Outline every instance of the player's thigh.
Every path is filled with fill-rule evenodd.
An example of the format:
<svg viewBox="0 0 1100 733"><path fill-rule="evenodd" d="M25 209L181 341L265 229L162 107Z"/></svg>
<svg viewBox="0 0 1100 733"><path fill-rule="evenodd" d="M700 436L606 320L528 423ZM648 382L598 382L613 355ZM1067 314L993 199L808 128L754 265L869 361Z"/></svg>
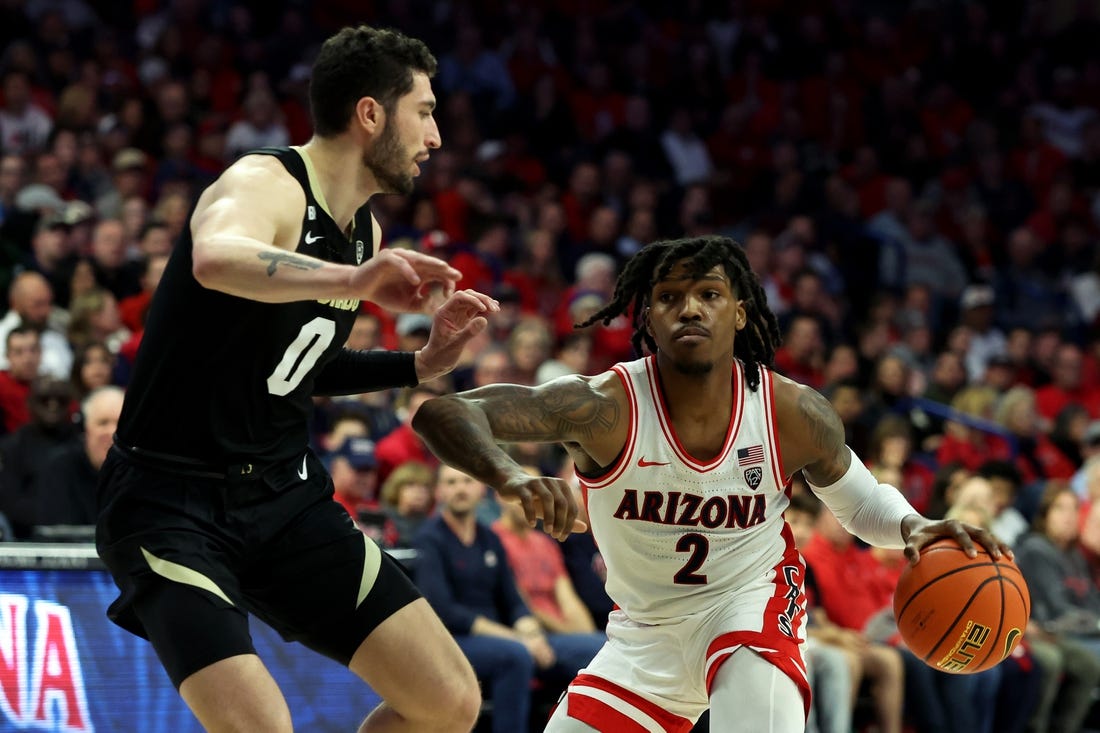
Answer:
<svg viewBox="0 0 1100 733"><path fill-rule="evenodd" d="M416 717L417 711L430 707L446 710L476 709L480 703L477 681L470 664L449 632L425 600L419 599L404 606L376 627L361 644L352 657L349 668L360 677L392 707L406 717Z"/></svg>
<svg viewBox="0 0 1100 733"><path fill-rule="evenodd" d="M722 664L714 678L711 688L711 725L713 730L771 731L775 733L803 733L806 719L802 692L790 677L777 667L747 647L741 647Z"/></svg>
<svg viewBox="0 0 1100 733"><path fill-rule="evenodd" d="M259 658L252 653L224 659L202 669L186 678L180 686L179 693L203 727L209 731L263 731L273 733L289 733L292 729L292 721L287 704L276 683Z"/></svg>
<svg viewBox="0 0 1100 733"><path fill-rule="evenodd" d="M353 525L344 508L324 493L317 493L314 502L292 508L295 521L262 547L253 550L253 565L241 574L240 584L250 611L281 634L287 641L296 641L347 666L362 642L382 623L404 606L421 597L402 567Z"/></svg>
<svg viewBox="0 0 1100 733"><path fill-rule="evenodd" d="M191 710L208 731L290 731L290 717L285 700L252 646L247 617L243 611L201 588L171 581L152 579L145 583L143 592L134 600L133 609L170 678Z"/></svg>

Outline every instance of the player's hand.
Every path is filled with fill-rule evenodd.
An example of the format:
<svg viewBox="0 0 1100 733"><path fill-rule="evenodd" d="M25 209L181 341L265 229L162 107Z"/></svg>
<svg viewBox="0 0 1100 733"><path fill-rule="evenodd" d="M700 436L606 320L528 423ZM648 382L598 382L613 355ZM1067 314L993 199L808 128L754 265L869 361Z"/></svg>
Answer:
<svg viewBox="0 0 1100 733"><path fill-rule="evenodd" d="M1012 559L1013 555L1011 548L987 530L952 519L946 520L930 520L915 514L902 521L903 536L906 540L905 554L911 565L915 565L919 560L921 548L942 537L954 539L971 559L977 556L977 546L981 546L995 560L1005 555Z"/></svg>
<svg viewBox="0 0 1100 733"><path fill-rule="evenodd" d="M488 322L485 315L500 311L499 303L490 297L472 290L455 291L434 314L429 339L423 348L416 353L416 370L419 380L423 382L452 371L468 342L486 328Z"/></svg>
<svg viewBox="0 0 1100 733"><path fill-rule="evenodd" d="M521 637L521 641L530 653L536 664L541 669L547 669L553 666L556 660L556 656L553 649L542 634L535 636L529 636Z"/></svg>
<svg viewBox="0 0 1100 733"><path fill-rule="evenodd" d="M578 518L579 507L573 491L567 482L558 478L541 476L533 477L523 472L494 488L503 500L516 502L522 505L527 521L531 526L535 526L538 519L542 519L544 531L557 539L565 540L571 532L583 532L588 526Z"/></svg>
<svg viewBox="0 0 1100 733"><path fill-rule="evenodd" d="M351 291L361 298L395 312L431 313L442 305L454 292L456 283L461 277L461 273L440 259L412 250L394 248L383 249L366 262L355 269L350 283Z"/></svg>

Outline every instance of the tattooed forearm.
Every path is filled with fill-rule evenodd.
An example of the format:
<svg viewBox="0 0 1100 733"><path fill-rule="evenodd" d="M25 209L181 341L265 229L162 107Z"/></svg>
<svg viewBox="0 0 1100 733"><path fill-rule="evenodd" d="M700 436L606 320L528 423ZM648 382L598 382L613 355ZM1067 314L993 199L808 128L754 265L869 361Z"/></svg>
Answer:
<svg viewBox="0 0 1100 733"><path fill-rule="evenodd" d="M321 267L321 262L312 259L301 257L291 253L279 252L262 252L258 254L259 259L269 262L267 269L267 273L269 277L274 276L279 264L283 264L290 267L303 270L311 270Z"/></svg>
<svg viewBox="0 0 1100 733"><path fill-rule="evenodd" d="M574 384L556 385L552 390L538 390L512 385L496 385L472 391L461 397L451 396L429 400L417 411L412 426L432 451L442 460L492 485L494 477L506 476L515 466L498 444L513 442L582 442L611 430L619 424L621 410L617 402L593 390L587 383L579 381Z"/></svg>

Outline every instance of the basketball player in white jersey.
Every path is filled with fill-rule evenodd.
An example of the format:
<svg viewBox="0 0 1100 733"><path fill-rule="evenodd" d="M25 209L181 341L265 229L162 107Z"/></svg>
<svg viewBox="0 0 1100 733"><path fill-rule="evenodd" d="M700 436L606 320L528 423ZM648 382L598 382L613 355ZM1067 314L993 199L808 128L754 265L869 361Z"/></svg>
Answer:
<svg viewBox="0 0 1100 733"><path fill-rule="evenodd" d="M709 236L652 243L624 265L611 302L581 327L625 313L635 318L635 346L650 355L595 376L566 376L535 388L499 384L429 401L419 411L413 425L440 459L521 500L532 523L556 495L551 531L558 536L572 518L554 478L530 478L496 443L519 441L561 442L575 461L592 530L607 564L607 591L617 605L608 622L608 642L570 686L546 727L555 733L590 731L686 733L709 706L713 731L804 731L809 689L800 645L805 639L804 567L783 517L791 475L801 470L814 490L848 529L874 546L903 547L914 562L921 547L939 536L955 537L973 556L976 541L995 556L1008 549L987 532L953 521L933 522L919 515L893 486L880 485L844 442L842 423L827 401L811 389L777 375L768 368L780 338L776 321L740 247L728 238Z"/></svg>

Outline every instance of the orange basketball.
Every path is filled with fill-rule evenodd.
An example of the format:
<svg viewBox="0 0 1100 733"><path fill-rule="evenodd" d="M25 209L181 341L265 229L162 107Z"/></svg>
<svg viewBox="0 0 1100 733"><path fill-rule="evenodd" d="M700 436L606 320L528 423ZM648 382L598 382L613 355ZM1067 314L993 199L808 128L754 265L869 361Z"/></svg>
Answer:
<svg viewBox="0 0 1100 733"><path fill-rule="evenodd" d="M953 539L940 539L922 549L920 561L914 566L906 566L899 580L894 597L894 612L900 634L910 650L930 666L950 673L969 674L987 670L1006 658L1022 638L1030 613L1030 596L1025 582L1015 563L1004 555L996 562L979 546L977 556L971 559Z"/></svg>

